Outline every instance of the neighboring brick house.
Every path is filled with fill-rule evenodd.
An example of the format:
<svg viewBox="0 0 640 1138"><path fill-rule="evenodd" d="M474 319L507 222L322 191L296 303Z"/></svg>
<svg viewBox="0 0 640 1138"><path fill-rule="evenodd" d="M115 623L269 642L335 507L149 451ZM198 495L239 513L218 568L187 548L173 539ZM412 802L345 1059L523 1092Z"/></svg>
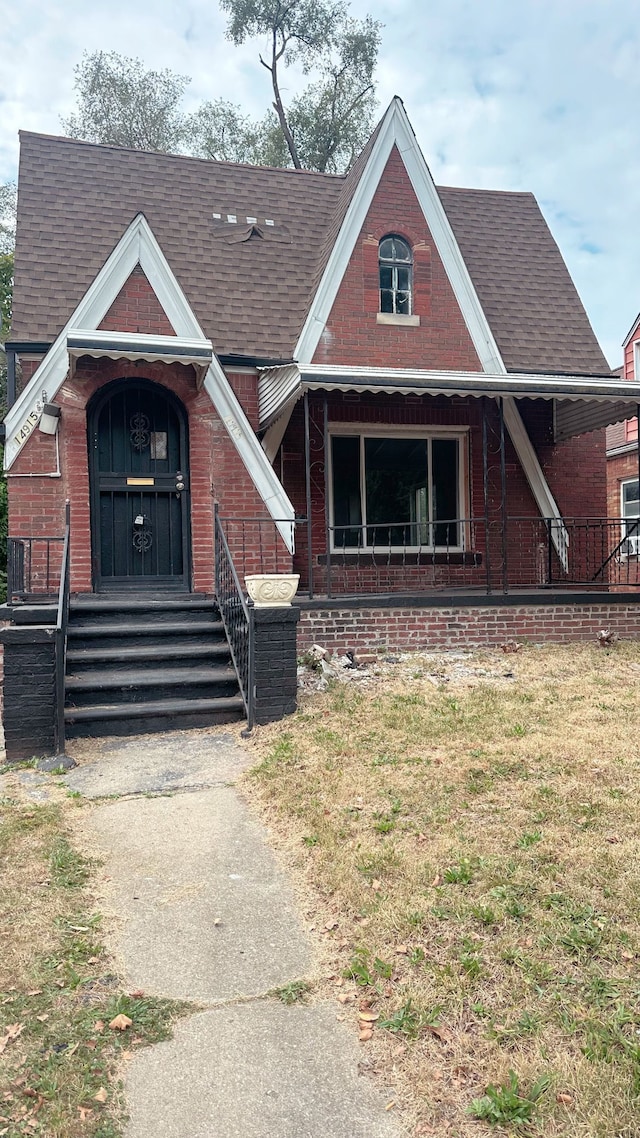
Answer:
<svg viewBox="0 0 640 1138"><path fill-rule="evenodd" d="M592 633L603 623L637 621L630 599L610 590L626 583L608 553L604 427L624 417L640 396L640 384L613 379L564 263L532 194L435 187L399 99L394 99L359 159L346 176L261 168L120 149L28 133L21 135L14 321L8 352L12 403L5 425L14 597L47 591L56 549L69 499L71 612L139 611L218 593L225 540L237 573L299 573L300 647L320 638L335 649L370 644L392 647L498 642L510 634L562 639Z"/></svg>
<svg viewBox="0 0 640 1138"><path fill-rule="evenodd" d="M623 544L621 548L622 556L631 559L631 566L640 553L640 528L633 525L634 520L640 518L640 476L638 441L638 419L636 415L608 427L606 433L607 463L607 510L616 532ZM614 374L623 380L636 383L640 377L640 313L631 328L623 344L623 364ZM638 571L637 559L634 570Z"/></svg>

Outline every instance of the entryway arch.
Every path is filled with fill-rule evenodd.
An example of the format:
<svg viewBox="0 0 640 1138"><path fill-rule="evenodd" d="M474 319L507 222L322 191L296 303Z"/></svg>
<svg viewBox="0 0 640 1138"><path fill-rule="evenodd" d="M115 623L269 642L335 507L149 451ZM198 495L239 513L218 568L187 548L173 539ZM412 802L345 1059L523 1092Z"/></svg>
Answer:
<svg viewBox="0 0 640 1138"><path fill-rule="evenodd" d="M188 419L184 406L171 391L147 379L118 379L99 390L88 405L88 430L93 582L95 591L166 590L188 591L190 584L190 541Z"/></svg>

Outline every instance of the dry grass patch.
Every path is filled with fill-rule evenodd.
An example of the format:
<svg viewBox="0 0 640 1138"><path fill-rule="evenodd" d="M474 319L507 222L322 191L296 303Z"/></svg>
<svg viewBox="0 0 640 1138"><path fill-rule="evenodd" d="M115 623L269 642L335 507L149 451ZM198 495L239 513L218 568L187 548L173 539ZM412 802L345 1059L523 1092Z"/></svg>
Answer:
<svg viewBox="0 0 640 1138"><path fill-rule="evenodd" d="M640 1132L640 951L638 837L640 830L640 645L620 644L610 651L588 646L525 648L515 655L476 652L465 661L447 656L415 656L367 685L337 684L326 693L308 697L294 718L257 733L261 761L250 777L271 818L303 851L304 873L326 915L341 1003L372 1011L373 1035L362 1048L399 1089L399 1101L415 1134L477 1135L485 1131L579 1138L636 1138Z"/></svg>
<svg viewBox="0 0 640 1138"><path fill-rule="evenodd" d="M123 1109L117 1070L126 1052L170 1036L171 1022L186 1006L137 994L124 994L101 941L100 921L90 890L92 863L75 850L67 817L76 806L60 794L60 801L42 805L23 802L18 795L0 799L0 1069L0 1136L40 1135L46 1138L114 1138L122 1133ZM108 1026L120 1014L132 1022L121 1031Z"/></svg>

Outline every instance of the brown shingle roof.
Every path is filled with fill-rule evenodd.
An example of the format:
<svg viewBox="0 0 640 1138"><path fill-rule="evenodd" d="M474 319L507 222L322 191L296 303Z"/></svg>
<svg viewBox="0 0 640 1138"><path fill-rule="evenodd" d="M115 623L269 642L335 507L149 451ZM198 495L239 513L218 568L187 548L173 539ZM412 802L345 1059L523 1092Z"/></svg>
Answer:
<svg viewBox="0 0 640 1138"><path fill-rule="evenodd" d="M143 211L203 329L218 353L289 360L372 142L346 177L232 164L116 148L22 132L12 337L23 340L53 340L134 217ZM608 375L609 370L560 254L532 195L443 188L439 193L508 370ZM246 217L255 217L264 237L255 234L248 240L225 240L226 214L237 216L237 225L228 224L230 239L247 227Z"/></svg>
<svg viewBox="0 0 640 1138"><path fill-rule="evenodd" d="M234 353L272 358L290 358L309 304L309 292L318 253L345 179L313 173L254 167L103 146L22 132L20 165L13 336L19 339L54 339L134 217L142 211L204 330L219 354ZM231 244L221 238L212 214L236 215L239 225L228 225L229 236L235 236L247 217L256 217L269 236ZM263 226L266 218L275 222L273 227Z"/></svg>
<svg viewBox="0 0 640 1138"><path fill-rule="evenodd" d="M610 368L602 353L564 261L532 193L440 188L439 193L507 370L576 374L610 375Z"/></svg>

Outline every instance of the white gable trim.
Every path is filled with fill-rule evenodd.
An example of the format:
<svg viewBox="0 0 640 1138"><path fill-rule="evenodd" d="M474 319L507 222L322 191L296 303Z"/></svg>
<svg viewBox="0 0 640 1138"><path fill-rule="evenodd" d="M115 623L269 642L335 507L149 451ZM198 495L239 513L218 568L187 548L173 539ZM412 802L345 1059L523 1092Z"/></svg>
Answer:
<svg viewBox="0 0 640 1138"><path fill-rule="evenodd" d="M543 518L554 518L551 537L561 563L566 570L568 563L568 555L569 537L559 509L542 470L536 453L516 404L512 396L503 397L503 409L504 421L538 507Z"/></svg>
<svg viewBox="0 0 640 1138"><path fill-rule="evenodd" d="M294 359L303 366L311 363L360 233L394 144L398 149L423 212L484 371L492 373L507 373L504 364L428 168L411 127L401 100L395 96L387 110L371 153L353 196L294 352Z"/></svg>
<svg viewBox="0 0 640 1138"><path fill-rule="evenodd" d="M96 277L19 398L6 416L5 470L10 468L38 422L43 403L54 399L68 373L67 333L73 330L95 331L137 265L143 269L178 338L198 341L204 346L210 346L145 217L140 213L132 222ZM294 509L267 458L240 405L215 354L206 374L204 385L262 499L273 517L288 548L293 551Z"/></svg>

